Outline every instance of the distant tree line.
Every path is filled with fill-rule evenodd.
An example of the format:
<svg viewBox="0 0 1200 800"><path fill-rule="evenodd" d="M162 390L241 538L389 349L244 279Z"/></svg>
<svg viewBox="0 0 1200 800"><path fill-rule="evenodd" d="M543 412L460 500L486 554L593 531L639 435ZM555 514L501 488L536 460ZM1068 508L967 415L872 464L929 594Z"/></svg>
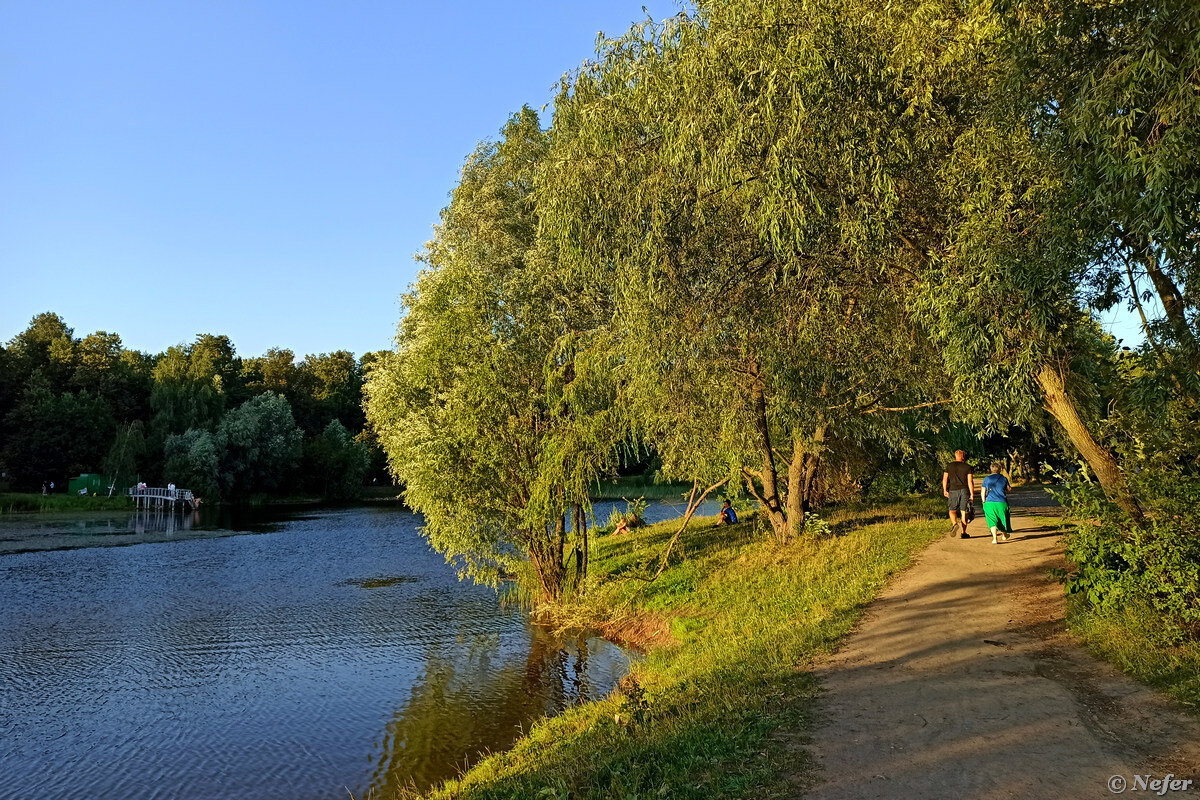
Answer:
<svg viewBox="0 0 1200 800"><path fill-rule="evenodd" d="M0 348L0 462L13 489L33 491L50 481L63 488L69 475L97 471L113 477L120 492L139 479L155 486L173 483L209 500L240 500L263 494L315 495L333 499L354 498L369 475L378 475L382 456L364 429L361 385L373 354L358 358L346 351L309 355L298 361L291 350L273 348L260 357L239 357L227 335L199 334L191 344L173 346L156 356L123 347L119 334L101 331L79 338L59 315L48 312L35 316L27 328Z"/></svg>
<svg viewBox="0 0 1200 800"><path fill-rule="evenodd" d="M660 456L663 476L693 483L693 498L738 488L754 499L763 529L780 543L808 534L807 511L834 474L860 477L927 452L957 424L986 435L1034 435L1051 426L1084 465L1076 506L1084 520L1105 520L1073 538L1074 588L1105 604L1136 597L1168 615L1174 630L1200 630L1200 367L1200 4L1193 2L890 2L866 0L701 0L676 16L601 42L596 57L563 79L548 129L528 107L468 158L406 301L395 352L383 356L367 382L368 414L412 506L424 513L428 539L482 581L529 563L547 598L586 584L588 485L618 464L623 449L649 447ZM1141 315L1147 344L1124 350L1096 324L1094 313L1119 306Z"/></svg>

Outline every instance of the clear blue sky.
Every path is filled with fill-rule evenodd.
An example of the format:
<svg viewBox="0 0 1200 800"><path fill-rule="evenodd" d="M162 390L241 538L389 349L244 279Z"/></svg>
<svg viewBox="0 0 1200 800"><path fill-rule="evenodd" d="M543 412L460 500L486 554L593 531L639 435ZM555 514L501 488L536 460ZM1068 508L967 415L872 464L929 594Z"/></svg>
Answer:
<svg viewBox="0 0 1200 800"><path fill-rule="evenodd" d="M119 333L128 347L155 352L204 332L228 334L242 355L256 355L275 345L303 354L348 349L356 353L389 347L400 312L398 298L416 274L413 256L428 238L464 160L479 140L494 137L510 113L527 103L537 108L551 101L558 77L592 55L597 33L617 34L644 18L643 5L658 19L679 11L674 0L541 0L414 2L407 0L225 2L0 0L0 341L8 341L38 312L56 310L80 336L99 329Z"/></svg>

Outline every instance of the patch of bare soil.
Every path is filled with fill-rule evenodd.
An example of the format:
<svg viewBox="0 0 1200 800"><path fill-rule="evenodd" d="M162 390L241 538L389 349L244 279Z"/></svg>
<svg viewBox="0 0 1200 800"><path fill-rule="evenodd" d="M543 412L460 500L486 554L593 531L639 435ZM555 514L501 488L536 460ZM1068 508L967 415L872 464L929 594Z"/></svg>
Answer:
<svg viewBox="0 0 1200 800"><path fill-rule="evenodd" d="M1165 796L1200 797L1200 724L1170 701L1089 655L1065 630L1062 587L1048 577L1050 568L1063 565L1058 526L1037 521L1032 513L1053 513L1053 501L1035 489L1017 492L1013 500L1015 532L1009 541L993 546L982 518L971 525L972 539L943 539L926 550L915 564L882 593L839 651L815 666L824 690L818 704L818 721L806 745L818 768L815 784L802 785L797 777L796 793L812 800L861 800L873 798L1112 798L1121 787L1135 796L1156 794L1135 777L1176 775L1176 791L1167 790ZM1190 789L1182 789L1182 779L1192 779Z"/></svg>

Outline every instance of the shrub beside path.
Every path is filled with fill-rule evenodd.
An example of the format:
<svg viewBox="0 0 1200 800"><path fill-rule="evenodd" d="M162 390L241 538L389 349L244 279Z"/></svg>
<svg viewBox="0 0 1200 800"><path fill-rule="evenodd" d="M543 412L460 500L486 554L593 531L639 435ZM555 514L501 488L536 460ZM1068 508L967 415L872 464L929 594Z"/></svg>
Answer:
<svg viewBox="0 0 1200 800"><path fill-rule="evenodd" d="M1048 577L1048 569L1063 565L1060 534L1044 517L1056 511L1041 489L1024 489L1013 496L1015 534L1008 542L993 546L982 518L971 524L972 539L943 539L925 550L916 563L881 594L839 651L815 666L823 688L808 750L817 763L815 784L797 787L797 794L812 800L865 800L869 798L1113 798L1109 778L1120 775L1133 797L1156 794L1135 788L1134 774L1193 779L1191 788L1162 796L1200 797L1200 724L1172 701L1139 684L1085 652L1065 631L1062 588Z"/></svg>

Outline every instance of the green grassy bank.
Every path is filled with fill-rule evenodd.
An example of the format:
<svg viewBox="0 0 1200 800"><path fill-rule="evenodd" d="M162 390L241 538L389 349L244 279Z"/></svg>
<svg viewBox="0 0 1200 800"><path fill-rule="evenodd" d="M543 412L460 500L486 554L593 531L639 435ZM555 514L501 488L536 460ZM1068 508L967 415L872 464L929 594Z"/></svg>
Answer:
<svg viewBox="0 0 1200 800"><path fill-rule="evenodd" d="M92 495L84 496L63 494L17 493L0 493L0 514L13 513L54 511L76 511L119 510L132 508L132 501L124 495L111 497Z"/></svg>
<svg viewBox="0 0 1200 800"><path fill-rule="evenodd" d="M644 498L648 500L684 500L691 488L691 484L673 483L655 483L652 478L645 476L625 476L598 482L592 485L589 493L592 500L615 500Z"/></svg>
<svg viewBox="0 0 1200 800"><path fill-rule="evenodd" d="M784 790L782 779L789 772L802 780L806 767L796 742L776 733L802 725L810 712L815 683L808 670L813 657L828 650L851 626L888 578L907 565L914 553L945 532L946 522L933 518L933 505L918 501L879 508L835 512L829 519L830 533L781 547L772 544L750 524L715 528L712 518L693 520L657 582L644 584L678 523L662 523L618 538L604 537L598 542L587 596L541 612L563 625L600 628L615 637L654 645L616 695L538 723L511 751L488 758L464 775L430 794L436 798L617 798L621 799L771 797Z"/></svg>
<svg viewBox="0 0 1200 800"><path fill-rule="evenodd" d="M1070 630L1082 639L1093 654L1113 664L1130 676L1173 697L1196 713L1200 715L1200 641L1193 640L1180 643L1165 643L1155 635L1162 627L1159 613L1145 605L1131 604L1116 612L1105 614L1093 608L1081 594L1067 597L1067 620Z"/></svg>

